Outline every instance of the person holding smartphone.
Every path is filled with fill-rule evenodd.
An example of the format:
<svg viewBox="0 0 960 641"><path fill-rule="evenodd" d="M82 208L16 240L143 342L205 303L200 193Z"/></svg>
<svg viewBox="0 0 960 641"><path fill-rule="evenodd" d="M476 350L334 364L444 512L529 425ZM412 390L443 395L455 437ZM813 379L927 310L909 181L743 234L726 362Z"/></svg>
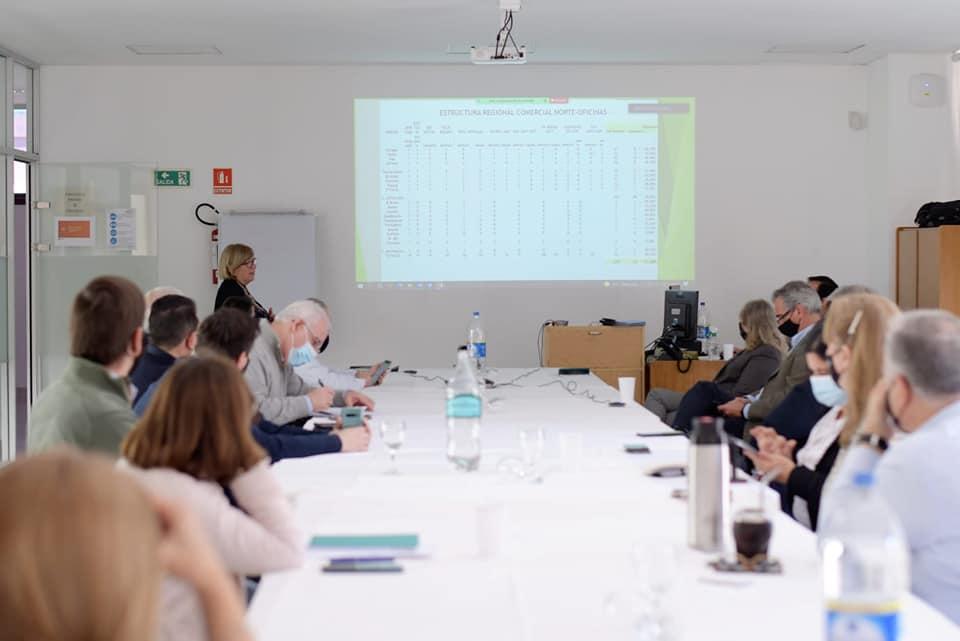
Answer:
<svg viewBox="0 0 960 641"><path fill-rule="evenodd" d="M367 387L378 386L383 382L389 372L389 365L383 369L384 364L391 364L390 361L384 361L369 368L351 369L339 369L328 366L320 361L320 356L329 347L332 330L332 319L329 308L325 302L316 298L308 299L323 309L326 315L326 332L314 358L295 366L295 371L304 381L341 390L361 390Z"/></svg>

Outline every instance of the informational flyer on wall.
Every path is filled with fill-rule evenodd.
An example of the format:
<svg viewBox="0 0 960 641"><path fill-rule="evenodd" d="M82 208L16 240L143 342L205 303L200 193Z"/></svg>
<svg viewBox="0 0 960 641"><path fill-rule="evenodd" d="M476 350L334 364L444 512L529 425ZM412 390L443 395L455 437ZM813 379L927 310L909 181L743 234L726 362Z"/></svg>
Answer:
<svg viewBox="0 0 960 641"><path fill-rule="evenodd" d="M137 226L136 209L117 209L107 212L107 247L113 250L131 251L136 249Z"/></svg>
<svg viewBox="0 0 960 641"><path fill-rule="evenodd" d="M95 217L66 216L64 217L56 217L55 221L56 227L55 245L62 247L95 247Z"/></svg>

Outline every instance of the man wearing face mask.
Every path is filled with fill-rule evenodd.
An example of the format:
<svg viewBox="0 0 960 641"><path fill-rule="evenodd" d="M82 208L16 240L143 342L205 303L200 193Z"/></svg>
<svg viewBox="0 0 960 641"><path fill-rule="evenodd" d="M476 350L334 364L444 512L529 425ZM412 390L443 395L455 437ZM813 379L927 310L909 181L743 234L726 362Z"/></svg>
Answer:
<svg viewBox="0 0 960 641"><path fill-rule="evenodd" d="M891 300L875 294L857 294L839 298L832 305L824 325L823 340L826 344L826 362L821 363L814 357L809 359L815 374L809 378L813 391L819 402L833 408L814 425L805 443L794 455L792 442L766 428L755 428L751 432L757 439L761 454L751 457L757 469L764 473L777 470L776 480L782 484L789 511L798 521L816 530L824 485L835 463L852 440L857 427L862 422L871 388L882 377L885 339L892 321L899 316L899 309Z"/></svg>
<svg viewBox="0 0 960 641"><path fill-rule="evenodd" d="M245 375L263 418L273 423L281 425L301 420L332 406L363 406L372 410L374 401L358 391L335 391L330 388L310 385L294 372L294 368L312 361L328 336L329 321L324 308L312 300L302 300L290 304L271 321L261 319L261 331L249 355L249 363Z"/></svg>
<svg viewBox="0 0 960 641"><path fill-rule="evenodd" d="M319 358L315 358L308 362L294 367L295 371L304 381L343 390L359 390L369 386L379 385L386 376L386 372L375 381L370 378L376 370L376 366L369 369L345 370L331 368L320 362ZM323 301L311 297L309 300L318 304L326 311L328 323L328 331L325 339L317 351L320 355L329 347L332 324L329 309Z"/></svg>
<svg viewBox="0 0 960 641"><path fill-rule="evenodd" d="M884 375L871 392L863 420L845 459L836 471L836 480L827 497L824 520L830 520L829 502L833 494L852 485L856 475L865 471L874 473L876 490L896 512L904 529L911 553L911 579L913 592L960 625L960 476L955 472L960 457L960 318L946 311L912 311L904 314L894 323L886 340Z"/></svg>
<svg viewBox="0 0 960 641"><path fill-rule="evenodd" d="M786 438L797 440L799 449L805 443L812 428L827 412L830 405L819 401L812 388L813 383L820 386L823 394L824 378L816 379L812 376L807 381L793 388L786 397L763 421L763 426L775 429L777 433ZM827 375L830 371L825 348L821 340L823 323L819 323L810 331L806 359L812 374ZM830 297L823 309L824 317L828 316L827 304L848 295L874 293L870 288L860 285L849 285L837 289ZM836 394L835 388L832 393Z"/></svg>
<svg viewBox="0 0 960 641"><path fill-rule="evenodd" d="M744 423L749 422L751 427L760 424L769 413L781 403L793 388L807 380L810 374L804 357L810 344L809 335L811 330L821 319L821 301L816 291L804 281L790 281L771 295L780 332L790 340L790 349L778 370L758 395L736 398L719 406L717 411L728 418L727 430L739 436L744 432Z"/></svg>

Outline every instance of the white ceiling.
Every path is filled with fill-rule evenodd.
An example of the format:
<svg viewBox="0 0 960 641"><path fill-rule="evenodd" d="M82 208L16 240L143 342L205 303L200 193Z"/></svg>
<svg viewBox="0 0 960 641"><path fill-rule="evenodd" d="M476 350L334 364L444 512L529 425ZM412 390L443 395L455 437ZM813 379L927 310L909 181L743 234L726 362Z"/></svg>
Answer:
<svg viewBox="0 0 960 641"><path fill-rule="evenodd" d="M447 51L465 51L470 44L491 45L501 17L495 0L261 0L0 0L0 45L42 64L311 64L334 63L463 63L468 56ZM788 62L863 64L893 52L949 52L960 47L960 1L951 0L524 0L524 9L516 15L514 35L518 43L532 46L531 63L708 63L718 64ZM137 56L126 45L215 46L223 52L221 56ZM766 53L773 47L819 51L847 50L862 44L867 45L851 53Z"/></svg>

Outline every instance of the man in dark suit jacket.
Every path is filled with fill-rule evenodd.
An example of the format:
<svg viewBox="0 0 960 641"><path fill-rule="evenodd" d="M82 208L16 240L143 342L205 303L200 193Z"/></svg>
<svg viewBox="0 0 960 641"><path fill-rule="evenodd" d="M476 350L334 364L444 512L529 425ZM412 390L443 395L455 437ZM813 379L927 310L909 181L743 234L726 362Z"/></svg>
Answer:
<svg viewBox="0 0 960 641"><path fill-rule="evenodd" d="M135 403L155 381L161 378L177 359L191 355L196 346L197 340L198 317L195 303L189 298L179 295L167 295L156 300L151 306L148 318L149 343L131 374L131 381L136 388Z"/></svg>
<svg viewBox="0 0 960 641"><path fill-rule="evenodd" d="M793 388L809 379L810 372L807 366L805 355L812 342L811 330L821 319L821 301L816 291L804 281L791 281L773 293L772 298L780 329L790 340L791 348L775 375L768 381L758 397L738 397L718 407L718 411L727 418L725 426L728 432L741 436L754 426L760 424L786 397Z"/></svg>

